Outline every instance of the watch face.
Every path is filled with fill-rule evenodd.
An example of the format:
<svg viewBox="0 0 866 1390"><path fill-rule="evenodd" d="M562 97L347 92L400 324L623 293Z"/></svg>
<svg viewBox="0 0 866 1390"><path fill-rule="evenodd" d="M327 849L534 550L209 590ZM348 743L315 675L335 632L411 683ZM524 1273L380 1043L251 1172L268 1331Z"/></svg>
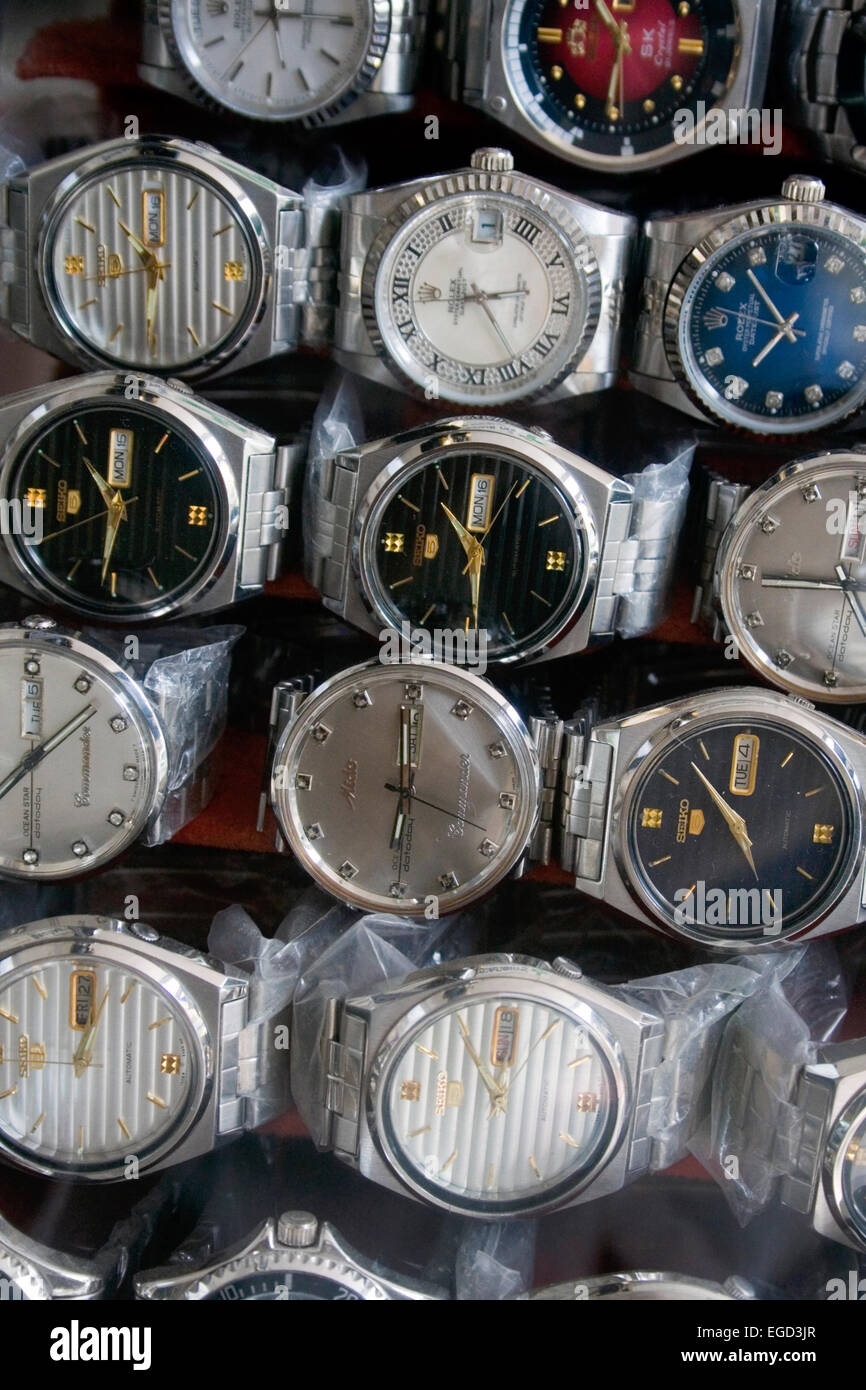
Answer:
<svg viewBox="0 0 866 1390"><path fill-rule="evenodd" d="M585 578L585 537L572 504L553 480L518 456L493 450L455 450L427 455L409 474L401 473L391 482L367 527L361 544L376 612L384 622L399 629L404 621L414 629L479 630L485 633L487 655L493 659L512 657L552 640L573 612Z"/></svg>
<svg viewBox="0 0 866 1390"><path fill-rule="evenodd" d="M568 372L587 331L592 329L586 267L591 265L597 279L594 259L588 246L576 247L546 214L520 197L491 192L443 196L409 218L388 245L375 278L375 319L382 342L401 370L413 383L450 401L484 404L509 401L547 388Z"/></svg>
<svg viewBox="0 0 866 1390"><path fill-rule="evenodd" d="M28 573L64 602L78 609L111 617L144 613L178 603L206 576L221 532L222 506L207 452L172 416L120 398L108 404L83 404L51 419L29 438L10 471L8 495L35 509L42 526L42 541L26 545L21 537L14 538L17 557Z"/></svg>
<svg viewBox="0 0 866 1390"><path fill-rule="evenodd" d="M342 674L309 697L275 756L270 795L282 828L304 866L329 892L359 907L418 916L433 904L441 914L459 909L494 886L521 856L536 820L539 794L537 758L520 718L486 682L436 662L361 667Z"/></svg>
<svg viewBox="0 0 866 1390"><path fill-rule="evenodd" d="M0 727L0 873L37 878L60 878L98 867L121 852L141 833L165 775L165 750L161 735L125 684L105 669L88 648L15 639L0 642L0 699L7 714Z"/></svg>
<svg viewBox="0 0 866 1390"><path fill-rule="evenodd" d="M206 1301L364 1301L365 1294L333 1278L307 1271L275 1270L252 1273L233 1280L205 1295Z"/></svg>
<svg viewBox="0 0 866 1390"><path fill-rule="evenodd" d="M817 223L790 222L737 235L704 261L685 292L676 330L676 349L690 384L702 403L729 423L765 433L805 432L836 421L861 404L866 394L866 253L856 241Z"/></svg>
<svg viewBox="0 0 866 1390"><path fill-rule="evenodd" d="M703 109L721 105L733 77L739 35L736 13L730 0L608 0L594 5L565 7L560 0L511 0L503 30L503 59L516 104L541 134L575 158L651 161L653 153L675 143L675 120L682 121L684 111L700 120Z"/></svg>
<svg viewBox="0 0 866 1390"><path fill-rule="evenodd" d="M127 164L113 164L76 184L51 218L46 231L43 264L48 300L68 331L101 360L160 371L185 369L228 351L255 315L261 280L258 253L254 254L251 232L238 205L191 167L139 159Z"/></svg>
<svg viewBox="0 0 866 1390"><path fill-rule="evenodd" d="M185 64L210 97L244 116L266 120L297 119L337 101L356 81L366 59L373 35L374 21L372 0L315 0L291 7L283 2L254 8L243 0L174 0L172 7L173 31Z"/></svg>
<svg viewBox="0 0 866 1390"><path fill-rule="evenodd" d="M379 1113L382 1137L401 1175L426 1197L461 1210L489 1216L526 1213L568 1194L596 1167L609 1144L618 1116L618 1093L605 1048L593 1028L551 1004L516 994L496 994L446 1010L406 1034L382 1083Z"/></svg>
<svg viewBox="0 0 866 1390"><path fill-rule="evenodd" d="M129 967L84 952L42 959L0 975L0 1142L22 1163L96 1177L107 1169L120 1166L129 1154L141 1160L170 1136L184 1117L195 1076L195 1052L183 1009L170 992Z"/></svg>
<svg viewBox="0 0 866 1390"><path fill-rule="evenodd" d="M808 925L827 910L845 877L856 842L851 798L827 751L787 725L764 720L728 719L678 731L649 763L630 798L627 822L627 869L654 911L682 934L705 940L774 941Z"/></svg>
<svg viewBox="0 0 866 1390"><path fill-rule="evenodd" d="M743 653L767 678L810 699L822 701L866 700L866 460L845 455L791 471L769 492L750 501L726 548L721 586L724 615Z"/></svg>

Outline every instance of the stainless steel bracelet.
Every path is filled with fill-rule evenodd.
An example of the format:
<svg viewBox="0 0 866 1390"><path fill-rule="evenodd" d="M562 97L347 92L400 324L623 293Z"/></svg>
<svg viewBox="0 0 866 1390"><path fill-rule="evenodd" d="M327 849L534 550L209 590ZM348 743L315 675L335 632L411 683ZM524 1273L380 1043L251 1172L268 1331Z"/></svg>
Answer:
<svg viewBox="0 0 866 1390"><path fill-rule="evenodd" d="M242 542L242 554L238 574L238 584L242 587L260 587L278 577L285 567L289 536L288 528L280 524L291 503L294 480L305 459L305 439L299 439L289 444L278 446L274 454L254 456L250 459L245 501L245 521Z"/></svg>
<svg viewBox="0 0 866 1390"><path fill-rule="evenodd" d="M441 24L438 40L442 59L445 65L446 93L455 101L478 100L483 96L486 82L488 43L490 39L490 8L488 0L438 0L437 6Z"/></svg>
<svg viewBox="0 0 866 1390"><path fill-rule="evenodd" d="M221 1022L221 1049L218 1068L219 1104L217 1130L220 1137L227 1137L256 1127L284 1113L291 1105L289 1050L281 1045L284 1028L288 1034L291 1003L283 1003L270 1017L256 1019L256 1004L263 985L253 976L247 996L226 1002L223 1007Z"/></svg>
<svg viewBox="0 0 866 1390"><path fill-rule="evenodd" d="M723 536L736 511L752 490L749 486L729 482L717 475L712 475L709 484L704 522L704 534L699 566L699 576L694 595L691 617L693 623L701 623L709 627L715 641L723 641L726 630L714 596L714 579L718 550Z"/></svg>
<svg viewBox="0 0 866 1390"><path fill-rule="evenodd" d="M794 1095L802 1066L779 1054L771 1039L739 1026L736 1018L727 1031L720 1060L719 1088L726 1107L724 1134L725 1151L719 1158L735 1157L744 1178L748 1173L748 1164L757 1165L767 1187L779 1177L799 1172L802 1179L808 1142L802 1145L808 1128L798 1123L799 1117L789 1098ZM771 1086L767 1080L770 1074L784 1079L781 1088ZM816 1173L814 1168L809 1179L810 1190Z"/></svg>
<svg viewBox="0 0 866 1390"><path fill-rule="evenodd" d="M529 731L539 757L541 776L540 810L538 823L527 849L527 856L532 862L545 865L551 862L554 852L554 840L556 797L558 788L564 726L561 720L554 718L531 717L528 721ZM523 869L519 864L515 872L518 876Z"/></svg>
<svg viewBox="0 0 866 1390"><path fill-rule="evenodd" d="M358 476L359 456L350 452L312 462L313 475L308 480L309 508L307 534L305 538L305 573L308 580L325 598L341 603L345 600L349 571Z"/></svg>
<svg viewBox="0 0 866 1390"><path fill-rule="evenodd" d="M792 123L813 133L826 157L862 170L866 170L866 145L859 144L838 90L839 63L843 44L852 24L859 23L866 43L866 0L790 0L786 17L786 60L788 67L788 89L787 114Z"/></svg>
<svg viewBox="0 0 866 1390"><path fill-rule="evenodd" d="M627 632L631 636L651 631L663 617L673 574L679 530L679 511L667 501L636 497L633 502L613 503L609 506L605 542L600 559L593 611L593 633L611 633L619 631L623 619L627 617Z"/></svg>
<svg viewBox="0 0 866 1390"><path fill-rule="evenodd" d="M278 683L272 693L269 723L269 736L263 776L263 785L260 793L256 829L260 833L264 830L266 813L269 802L269 788L271 767L277 743L286 727L294 722L313 685L313 676L303 676ZM278 852L286 852L287 846L278 825L275 834L275 846Z"/></svg>
<svg viewBox="0 0 866 1390"><path fill-rule="evenodd" d="M28 241L28 194L26 189L17 187L12 180L0 185L0 321L11 325L24 335L28 336L30 320L30 259Z"/></svg>
<svg viewBox="0 0 866 1390"><path fill-rule="evenodd" d="M614 751L611 745L593 740L590 713L586 712L565 725L559 810L559 834L558 859L562 868L571 875L600 882L607 826L610 785L614 761Z"/></svg>

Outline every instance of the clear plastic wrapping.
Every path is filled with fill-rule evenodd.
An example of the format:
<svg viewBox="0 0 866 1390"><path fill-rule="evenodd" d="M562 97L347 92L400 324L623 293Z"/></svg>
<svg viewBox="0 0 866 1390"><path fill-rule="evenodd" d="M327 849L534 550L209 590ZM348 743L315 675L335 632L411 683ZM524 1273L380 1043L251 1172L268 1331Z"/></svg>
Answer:
<svg viewBox="0 0 866 1390"><path fill-rule="evenodd" d="M679 537L684 520L689 492L689 477L695 450L694 444L688 444L668 462L648 464L640 473L626 474L624 480L634 488L632 535L640 537L640 559L635 567L633 591L622 595L617 618L617 633L624 638L634 637L645 633L662 618L660 597L670 593L676 563Z"/></svg>

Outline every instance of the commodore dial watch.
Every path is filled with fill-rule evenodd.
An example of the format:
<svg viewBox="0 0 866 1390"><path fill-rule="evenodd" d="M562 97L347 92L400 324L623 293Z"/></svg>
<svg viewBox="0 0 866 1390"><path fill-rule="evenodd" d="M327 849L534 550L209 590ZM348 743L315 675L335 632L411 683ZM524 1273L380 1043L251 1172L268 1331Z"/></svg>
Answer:
<svg viewBox="0 0 866 1390"><path fill-rule="evenodd" d="M729 119L736 137L738 115L745 109L762 106L776 0L690 0L589 0L586 5L568 6L554 0L448 0L445 46L450 96L490 115L560 158L611 174L647 170L691 154L706 143L700 136L709 114ZM691 119L692 139L682 139L685 116Z"/></svg>
<svg viewBox="0 0 866 1390"><path fill-rule="evenodd" d="M382 382L469 405L489 405L542 395L563 397L609 387L615 379L623 284L636 225L634 220L516 173L509 151L478 150L465 171L353 195L344 205L340 298L335 341L336 356L348 368Z"/></svg>
<svg viewBox="0 0 866 1390"><path fill-rule="evenodd" d="M144 80L172 94L242 118L266 121L296 121L307 125L332 124L409 109L423 47L427 0L309 0L293 6L285 0L269 0L255 8L229 0L150 0L145 9L142 62L138 71Z"/></svg>
<svg viewBox="0 0 866 1390"><path fill-rule="evenodd" d="M866 555L866 453L856 450L824 453L786 465L751 494L748 488L716 477L710 481L704 553L694 611L713 625L716 638L733 635L739 652L767 680L798 695L822 702L854 702L866 700Z"/></svg>
<svg viewBox="0 0 866 1390"><path fill-rule="evenodd" d="M101 1181L127 1176L131 1154L143 1174L207 1152L218 1143L272 1118L288 1106L288 1055L275 1046L276 1016L256 1020L252 979L141 924L88 915L50 918L7 931L0 938L0 1155L37 1175Z"/></svg>
<svg viewBox="0 0 866 1390"><path fill-rule="evenodd" d="M780 201L753 203L706 213L651 220L647 225L643 304L636 335L633 383L653 396L702 419L762 434L795 435L832 425L861 408L866 397L866 221L824 200L824 185L816 178L797 176L784 181Z"/></svg>
<svg viewBox="0 0 866 1390"><path fill-rule="evenodd" d="M4 273L0 295L0 316L36 346L78 364L120 366L191 376L244 366L294 348L303 335L314 339L329 318L332 257L322 239L333 224L327 217L306 213L301 196L253 173L205 145L153 136L130 140L122 138L63 155L5 183L0 201Z"/></svg>

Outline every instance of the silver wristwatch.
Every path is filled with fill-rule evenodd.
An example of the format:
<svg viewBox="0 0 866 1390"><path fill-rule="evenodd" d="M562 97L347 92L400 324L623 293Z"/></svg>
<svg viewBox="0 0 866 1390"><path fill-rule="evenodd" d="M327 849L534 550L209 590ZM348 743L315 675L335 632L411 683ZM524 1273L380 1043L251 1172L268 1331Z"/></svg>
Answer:
<svg viewBox="0 0 866 1390"><path fill-rule="evenodd" d="M386 982L364 997L322 999L319 1113L306 1118L318 1142L365 1176L389 1188L450 1211L488 1219L537 1215L615 1192L641 1174L670 1165L684 1150L685 1140L703 1105L712 1052L709 1024L704 1019L699 1065L680 1051L678 1018L643 1005L628 990L639 988L639 980L613 991L586 980L578 966L559 958L552 966L522 956L490 955L456 961Z"/></svg>
<svg viewBox="0 0 866 1390"><path fill-rule="evenodd" d="M164 1301L237 1300L320 1301L428 1301L448 1298L444 1291L390 1271L358 1254L329 1223L320 1223L314 1215L303 1211L288 1211L261 1224L244 1239L229 1248L216 1251L206 1262L175 1264L144 1272L134 1279L137 1298Z"/></svg>
<svg viewBox="0 0 866 1390"><path fill-rule="evenodd" d="M857 702L866 700L866 608L863 601L866 561L862 531L866 531L866 450L828 451L787 464L755 490L715 476L708 481L704 544L692 618L708 624L716 640L734 641L735 648L764 678L796 695L823 702Z"/></svg>
<svg viewBox="0 0 866 1390"><path fill-rule="evenodd" d="M540 1289L522 1297L531 1301L605 1301L629 1303L640 1301L725 1301L754 1299L756 1295L751 1285L739 1276L731 1276L721 1284L688 1276L668 1273L640 1271L631 1271L572 1280Z"/></svg>
<svg viewBox="0 0 866 1390"><path fill-rule="evenodd" d="M630 636L651 630L661 619L670 587L682 508L670 494L650 498L554 442L545 431L487 417L449 418L310 462L305 544L306 575L330 609L377 637L388 627L405 633L409 643L434 630L484 633L485 655L489 661L542 660L579 651L624 629Z"/></svg>
<svg viewBox="0 0 866 1390"><path fill-rule="evenodd" d="M93 1262L49 1247L26 1236L0 1215L0 1300L20 1301L65 1300L83 1301L100 1299L106 1294L106 1274Z"/></svg>
<svg viewBox="0 0 866 1390"><path fill-rule="evenodd" d="M310 2L294 8L285 0L272 0L257 9L226 0L205 5L194 0L145 0L142 60L138 71L143 80L164 91L223 113L269 122L297 122L306 126L329 125L410 110L424 44L428 0L331 0L318 12Z"/></svg>
<svg viewBox="0 0 866 1390"><path fill-rule="evenodd" d="M728 140L735 143L751 108L762 107L770 56L775 0L724 0L711 15L708 7L635 3L561 6L561 13L535 0L441 0L445 17L441 42L450 97L484 113L558 157L607 174L646 171L692 154L710 142L703 137L707 124L725 119Z"/></svg>
<svg viewBox="0 0 866 1390"><path fill-rule="evenodd" d="M561 861L575 873L577 887L641 922L706 947L744 952L843 930L864 919L864 848L862 840L866 739L802 699L745 686L708 692L594 726L589 716L572 727L572 767L565 765Z"/></svg>
<svg viewBox="0 0 866 1390"><path fill-rule="evenodd" d="M632 384L659 400L704 421L769 435L796 435L834 424L861 408L866 398L866 220L825 200L824 184L816 178L798 175L785 179L780 198L679 216L651 218L645 225L643 282L631 374Z"/></svg>
<svg viewBox="0 0 866 1390"><path fill-rule="evenodd" d="M152 845L169 838L208 804L213 790L213 755L224 727L230 654L238 629L199 632L158 630L150 637L128 637L110 647L104 634L98 641L58 626L51 618L33 617L20 626L0 627L0 697L8 713L0 734L4 772L0 787L0 875L45 882L101 868L141 837ZM129 641L135 644L136 656L131 659Z"/></svg>
<svg viewBox="0 0 866 1390"><path fill-rule="evenodd" d="M4 399L0 405L0 501L20 514L20 526L4 530L0 561L0 579L12 587L101 621L124 622L208 613L255 594L284 567L292 486L306 452L302 441L279 446L273 437L192 394L186 386L153 377L104 372L42 386Z"/></svg>
<svg viewBox="0 0 866 1390"><path fill-rule="evenodd" d="M506 150L484 149L474 152L469 168L354 195L344 201L335 355L345 367L381 383L468 406L488 406L523 399L572 397L612 386L617 375L624 286L636 228L634 219L514 171L514 157Z"/></svg>
<svg viewBox="0 0 866 1390"><path fill-rule="evenodd" d="M106 1182L160 1169L199 1155L288 1109L288 1000L276 1006L272 985L172 940L143 924L93 916L66 916L27 924L0 935L0 1043L4 1059L16 1058L17 1079L5 1088L0 1123L0 1154L14 1164L44 1176Z"/></svg>
<svg viewBox="0 0 866 1390"><path fill-rule="evenodd" d="M309 201L234 162L204 143L152 136L117 139L62 155L8 181L0 190L0 318L35 346L80 366L127 367L185 376L236 370L295 348L302 341L319 342L329 338L332 325L339 215L325 195Z"/></svg>
<svg viewBox="0 0 866 1390"><path fill-rule="evenodd" d="M862 172L866 169L866 9L863 0L787 0L780 40L783 45L786 77L785 110L787 122L808 133L815 148L824 158Z"/></svg>

